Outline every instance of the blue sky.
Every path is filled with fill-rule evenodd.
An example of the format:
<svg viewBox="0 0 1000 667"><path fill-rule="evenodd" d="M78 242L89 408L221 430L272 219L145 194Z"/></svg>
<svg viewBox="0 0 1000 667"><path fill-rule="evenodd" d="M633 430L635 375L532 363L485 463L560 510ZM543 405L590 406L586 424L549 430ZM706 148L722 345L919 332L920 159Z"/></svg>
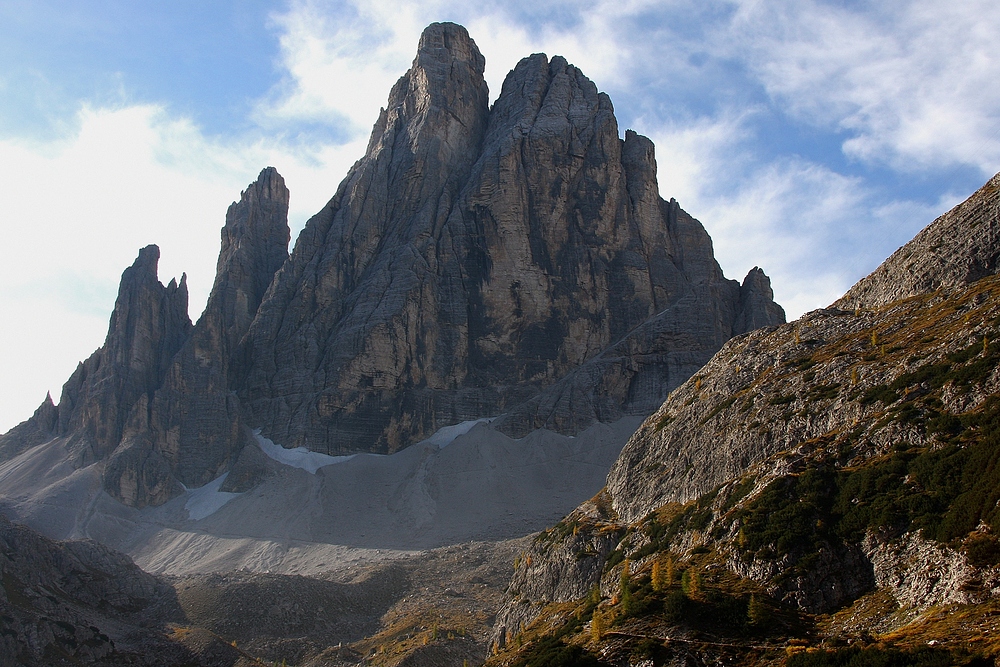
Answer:
<svg viewBox="0 0 1000 667"><path fill-rule="evenodd" d="M0 432L27 417L49 389L55 396L77 363L102 343L121 272L145 243L161 245L161 281L188 272L195 320L211 285L225 209L265 165L277 166L291 190L293 236L333 193L349 166L362 155L370 128L395 79L409 67L421 28L435 20L464 23L487 58L487 79L494 96L516 60L534 52L564 55L612 96L622 132L631 127L656 142L661 195L676 198L709 229L725 273L738 280L755 264L771 275L777 298L793 317L832 301L933 218L967 196L1000 168L1000 10L995 2L920 0L869 2L806 0L586 0L493 2L354 0L171 2L0 0L0 179L9 194L1 216L0 308L5 315L0 343Z"/></svg>

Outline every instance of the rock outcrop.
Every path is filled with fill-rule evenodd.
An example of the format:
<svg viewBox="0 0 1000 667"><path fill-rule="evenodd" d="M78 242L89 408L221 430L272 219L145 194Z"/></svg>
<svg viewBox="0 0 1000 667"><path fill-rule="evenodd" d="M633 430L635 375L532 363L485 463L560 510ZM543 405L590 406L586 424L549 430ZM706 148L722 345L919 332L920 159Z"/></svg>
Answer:
<svg viewBox="0 0 1000 667"><path fill-rule="evenodd" d="M137 568L127 557L89 541L53 542L23 526L13 524L0 514L0 572L3 582L0 592L0 664L37 665L68 664L180 664L195 657L179 646L171 646L158 627L165 622L182 620L183 616L171 586ZM160 659L142 659L143 652L154 655L159 651Z"/></svg>
<svg viewBox="0 0 1000 667"><path fill-rule="evenodd" d="M505 419L503 429L520 434L542 425L570 434L596 420L648 412L731 336L751 324L783 322L783 312L752 283L744 295L738 283L726 280L714 259L710 239L698 222L658 196L652 142L630 131L621 141L610 100L565 59L537 54L522 60L507 78L493 109L488 108L482 57L463 27L437 23L425 30L413 67L396 85L372 135L367 155L356 165L327 207L307 224L288 263L278 274L249 333L248 381L239 392L248 420L284 446L302 445L322 452L394 451L449 424L510 411L530 416ZM533 399L542 391L625 338L628 358L657 369L638 383L611 379L611 366L587 373L585 381L606 380L574 391L596 396L577 413L517 406ZM655 316L661 323L639 338L627 336Z"/></svg>
<svg viewBox="0 0 1000 667"><path fill-rule="evenodd" d="M303 446L322 453L395 452L451 424L506 414L495 426L516 437L542 427L568 434L625 416L645 416L735 334L785 320L763 272L754 268L741 285L723 276L704 227L673 201L659 198L653 143L630 130L621 138L610 99L564 58L532 54L510 72L492 109L483 73L486 61L462 26L435 23L424 30L412 68L395 84L373 130L365 156L356 163L324 209L310 219L288 255L288 191L277 171L267 168L228 211L215 283L202 317L192 326L186 315L186 282L163 287L156 278L157 249L151 245L125 274L106 344L68 381L58 406L45 402L32 419L0 439L0 451L5 457L56 436L88 443L79 465L103 460L104 489L130 506L160 505L186 488L201 486L244 461L224 490L242 490L262 473L251 452L241 457L252 427L285 447Z"/></svg>
<svg viewBox="0 0 1000 667"><path fill-rule="evenodd" d="M0 438L0 451L6 459L25 449L59 436L71 439L81 465L104 459L118 446L138 403L149 400L162 383L172 359L188 337L192 326L187 314L188 296L185 276L164 286L157 279L158 247L151 245L142 249L133 265L123 272L119 292L104 345L78 366L64 386L58 407L49 395L31 418Z"/></svg>
<svg viewBox="0 0 1000 667"><path fill-rule="evenodd" d="M851 288L834 306L845 309L875 308L906 297L928 293L941 288L949 289L967 285L983 277L995 274L1000 268L1000 173L991 179L969 198L934 221L898 250L869 275Z"/></svg>
<svg viewBox="0 0 1000 667"><path fill-rule="evenodd" d="M58 435L59 417L59 410L52 400L51 394L47 393L46 398L29 419L21 423L0 437L0 460L8 460L25 450L49 440Z"/></svg>

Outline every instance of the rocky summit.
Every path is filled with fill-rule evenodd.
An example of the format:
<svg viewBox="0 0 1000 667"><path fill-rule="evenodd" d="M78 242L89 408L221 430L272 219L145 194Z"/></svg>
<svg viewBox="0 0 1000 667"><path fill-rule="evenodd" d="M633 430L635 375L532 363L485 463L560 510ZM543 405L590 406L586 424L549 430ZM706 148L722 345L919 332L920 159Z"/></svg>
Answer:
<svg viewBox="0 0 1000 667"><path fill-rule="evenodd" d="M492 108L483 74L485 60L464 27L434 23L423 32L412 67L395 83L365 151L326 206L308 221L289 255L288 191L278 172L268 167L227 212L215 284L198 323L188 321L186 280L164 286L156 279L157 247L149 246L125 272L105 343L68 381L57 406L48 397L33 417L0 438L0 457L8 459L54 438L63 439L77 468L100 462L104 490L129 507L155 506L228 473L223 492L245 492L261 479L261 457L251 430L287 448L302 447L327 455L396 452L454 424L497 417L492 427L516 438L540 428L572 435L596 423L647 415L734 335L785 321L765 274L755 267L741 284L723 277L705 229L673 200L660 199L652 142L629 130L621 139L611 100L564 58L534 54L517 63Z"/></svg>
<svg viewBox="0 0 1000 667"><path fill-rule="evenodd" d="M537 54L522 60L508 76L492 109L483 77L484 58L461 26L437 23L423 33L412 68L396 83L373 131L367 153L351 171L327 206L307 223L287 264L277 274L248 334L245 375L238 392L249 423L279 443L331 453L398 450L448 424L511 413L519 417L500 422L504 431L521 435L541 426L570 434L596 420L612 421L625 414L646 414L734 334L783 320L783 311L772 302L768 279L756 275L743 286L723 278L704 228L673 203L659 198L652 143L631 131L621 139L610 99L565 59ZM543 391L612 347L625 373L612 378L609 365L588 374L586 388L563 392L586 396L570 413L558 398L537 400Z"/></svg>

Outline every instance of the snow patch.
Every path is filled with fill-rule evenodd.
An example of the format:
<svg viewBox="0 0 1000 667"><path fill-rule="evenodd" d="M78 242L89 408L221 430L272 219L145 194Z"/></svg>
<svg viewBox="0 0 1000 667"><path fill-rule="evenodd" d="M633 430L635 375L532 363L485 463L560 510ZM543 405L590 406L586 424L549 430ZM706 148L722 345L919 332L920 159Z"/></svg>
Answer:
<svg viewBox="0 0 1000 667"><path fill-rule="evenodd" d="M454 425L444 427L435 432L432 436L420 442L420 444L431 444L443 448L450 444L458 437L467 433L476 425L481 423L487 424L493 421L497 417L492 417L462 422Z"/></svg>
<svg viewBox="0 0 1000 667"><path fill-rule="evenodd" d="M322 467L347 461L356 455L333 456L311 451L304 447L288 449L276 444L262 435L259 430L255 430L254 435L260 448L268 457L285 465L302 469L312 474Z"/></svg>
<svg viewBox="0 0 1000 667"><path fill-rule="evenodd" d="M217 511L232 499L240 495L239 493L223 492L219 490L227 477L228 471L216 479L196 489L188 490L189 496L185 504L189 519L196 520L204 519Z"/></svg>

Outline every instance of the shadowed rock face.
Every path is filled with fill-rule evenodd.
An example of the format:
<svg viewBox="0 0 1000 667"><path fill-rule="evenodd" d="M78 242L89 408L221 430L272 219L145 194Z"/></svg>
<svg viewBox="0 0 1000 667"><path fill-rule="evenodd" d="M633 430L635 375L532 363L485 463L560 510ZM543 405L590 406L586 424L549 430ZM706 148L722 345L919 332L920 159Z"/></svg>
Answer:
<svg viewBox="0 0 1000 667"><path fill-rule="evenodd" d="M359 450L396 451L445 425L514 410L660 313L670 311L664 327L692 333L685 361L656 379L653 400L629 398L629 382L595 390L612 407L608 415L585 406L569 419L548 419L549 415L504 421L505 431L521 434L541 424L570 433L598 419L651 410L728 339L749 324L783 322L783 314L757 280L742 293L739 284L725 279L712 254L711 240L697 221L658 196L652 143L631 131L622 142L610 99L565 59L537 54L522 60L508 76L494 108L488 109L482 57L462 27L443 23L425 30L413 68L397 83L371 137L368 153L354 168L327 207L307 224L287 265L278 274L248 335L249 375L239 393L247 420L277 442L333 453ZM663 363L674 337L660 350L632 344Z"/></svg>
<svg viewBox="0 0 1000 667"><path fill-rule="evenodd" d="M90 541L54 542L23 526L13 524L0 514L0 575L4 584L0 589L0 663L30 666L60 664L191 664L192 655L179 646L172 646L163 636L160 626L166 621L181 621L183 614L169 585L139 569L128 557ZM149 660L138 657L144 654L160 655L160 660Z"/></svg>
<svg viewBox="0 0 1000 667"><path fill-rule="evenodd" d="M120 444L108 461L104 476L105 488L122 501L134 506L159 504L181 491L177 481L189 487L199 487L226 471L248 440L248 431L240 421L240 403L234 393L241 366L238 348L252 321L275 271L286 261L290 233L287 224L289 193L276 169L268 167L242 194L240 201L230 205L223 230L216 279L203 314L182 347L177 351L156 393L141 399Z"/></svg>
<svg viewBox="0 0 1000 667"><path fill-rule="evenodd" d="M532 54L510 72L492 109L483 75L485 60L462 26L434 23L423 32L412 68L395 84L372 132L366 155L356 163L325 208L309 220L288 256L288 190L274 168L265 169L227 214L215 284L201 319L193 327L187 319L185 281L163 287L155 277L156 246L147 247L124 276L107 344L67 382L59 407L45 403L32 419L0 439L0 455L6 457L56 435L93 443L91 458L105 459L104 488L133 507L160 504L187 487L200 486L233 467L254 427L285 447L303 446L326 453L397 451L449 424L507 413L496 426L516 437L541 426L571 435L596 422L650 413L732 336L758 326L784 322L765 275L755 268L741 285L724 277L702 224L658 194L653 144L630 130L622 140L610 99L564 58ZM228 479L226 491L252 485L255 473Z"/></svg>
<svg viewBox="0 0 1000 667"><path fill-rule="evenodd" d="M82 444L86 460L101 459L109 455L118 445L134 407L140 400L147 400L162 383L172 358L187 339L192 326L187 314L188 298L186 277L182 276L179 284L172 280L165 288L157 279L158 246L150 245L141 250L135 262L123 273L120 288L104 345L77 368L63 388L58 410L58 434L72 436Z"/></svg>

